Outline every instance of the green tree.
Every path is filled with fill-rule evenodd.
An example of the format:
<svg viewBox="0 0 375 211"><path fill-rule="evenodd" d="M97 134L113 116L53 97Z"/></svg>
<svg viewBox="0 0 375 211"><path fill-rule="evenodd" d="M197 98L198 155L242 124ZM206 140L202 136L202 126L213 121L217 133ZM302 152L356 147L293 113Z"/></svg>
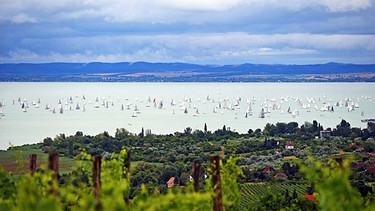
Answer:
<svg viewBox="0 0 375 211"><path fill-rule="evenodd" d="M338 133L334 135L336 135L345 137L349 137L349 136L351 133L350 127L350 123L346 122L343 118L340 124L336 126L336 133Z"/></svg>
<svg viewBox="0 0 375 211"><path fill-rule="evenodd" d="M124 128L117 128L115 134L115 138L119 140L125 139L125 138L129 137L130 134L129 131Z"/></svg>
<svg viewBox="0 0 375 211"><path fill-rule="evenodd" d="M302 170L306 175L307 179L315 184L314 188L318 195L318 199L319 207L323 210L363 210L365 207L362 199L359 193L356 189L351 186L349 179L351 172L349 166L349 162L340 160L339 162L332 160L329 161L328 166L323 165L323 163L314 159L311 156L309 159L309 165L303 165ZM374 204L372 204L366 208L370 210L374 208Z"/></svg>
<svg viewBox="0 0 375 211"><path fill-rule="evenodd" d="M140 132L139 137L143 138L145 136L144 129L142 126L141 133Z"/></svg>
<svg viewBox="0 0 375 211"><path fill-rule="evenodd" d="M70 157L73 157L74 155L74 150L73 141L71 140L69 140L68 153Z"/></svg>

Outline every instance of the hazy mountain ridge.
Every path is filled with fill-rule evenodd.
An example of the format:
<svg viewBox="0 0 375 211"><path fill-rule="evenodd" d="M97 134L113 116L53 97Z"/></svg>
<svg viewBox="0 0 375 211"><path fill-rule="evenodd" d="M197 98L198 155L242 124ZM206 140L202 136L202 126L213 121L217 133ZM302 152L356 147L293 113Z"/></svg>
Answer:
<svg viewBox="0 0 375 211"><path fill-rule="evenodd" d="M137 62L132 63L128 62L110 63L93 62L91 63L48 63L34 64L30 63L8 64L0 64L0 81L146 81L245 81L253 82L258 81L375 81L375 64L350 64L334 63L303 65L286 65L276 64L272 65L264 64L251 64L247 63L238 65L204 65L184 63L159 63Z"/></svg>

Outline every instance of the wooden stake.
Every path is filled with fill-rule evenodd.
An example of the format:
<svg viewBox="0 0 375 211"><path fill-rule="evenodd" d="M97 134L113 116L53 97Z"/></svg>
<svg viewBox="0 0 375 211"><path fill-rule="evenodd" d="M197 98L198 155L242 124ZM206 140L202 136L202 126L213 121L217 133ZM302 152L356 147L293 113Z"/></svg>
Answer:
<svg viewBox="0 0 375 211"><path fill-rule="evenodd" d="M197 193L199 190L199 179L201 168L201 163L197 161L193 161L192 164L192 174L194 185L194 189Z"/></svg>
<svg viewBox="0 0 375 211"><path fill-rule="evenodd" d="M56 181L58 178L59 173L58 164L58 154L56 153L50 153L49 156L49 162L48 167L49 169L54 171L54 173L53 177Z"/></svg>
<svg viewBox="0 0 375 211"><path fill-rule="evenodd" d="M124 175L125 177L123 178L126 178L130 183L129 177L130 179L130 175L131 161L131 156L129 152L127 152L127 164L126 162L125 166L127 169L126 175ZM125 197L124 200L126 205L130 208L130 202L129 198L130 192L130 188L129 191L124 197Z"/></svg>
<svg viewBox="0 0 375 211"><path fill-rule="evenodd" d="M129 152L127 152L127 161L126 166L128 175L130 175L131 161L131 156Z"/></svg>
<svg viewBox="0 0 375 211"><path fill-rule="evenodd" d="M94 194L95 198L99 201L100 199L100 195L101 181L100 177L101 167L101 156L96 156L94 157L93 170L93 180Z"/></svg>
<svg viewBox="0 0 375 211"><path fill-rule="evenodd" d="M213 211L222 211L224 210L222 200L222 191L220 175L220 157L218 156L211 156L210 159L212 175L212 179L214 192L213 207Z"/></svg>
<svg viewBox="0 0 375 211"><path fill-rule="evenodd" d="M48 163L48 169L53 171L54 172L53 176L53 180L56 181L58 181L58 174L59 176L58 169L58 154L56 153L51 153L49 154ZM51 194L55 195L56 197L58 194L58 192L56 188L53 184L55 182L51 181L50 183L51 187L51 191L50 189Z"/></svg>
<svg viewBox="0 0 375 211"><path fill-rule="evenodd" d="M30 154L29 157L30 158L29 165L30 173L33 177L34 172L35 174L36 168L36 159L37 155L35 154Z"/></svg>

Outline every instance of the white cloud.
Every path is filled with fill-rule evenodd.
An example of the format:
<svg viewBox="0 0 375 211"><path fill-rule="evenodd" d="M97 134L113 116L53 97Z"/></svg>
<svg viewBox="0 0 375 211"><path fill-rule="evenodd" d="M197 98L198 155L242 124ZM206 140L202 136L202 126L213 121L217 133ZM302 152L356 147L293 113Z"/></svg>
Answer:
<svg viewBox="0 0 375 211"><path fill-rule="evenodd" d="M321 0L321 4L329 9L330 11L335 12L358 11L356 10L359 10L369 8L374 3L370 0Z"/></svg>
<svg viewBox="0 0 375 211"><path fill-rule="evenodd" d="M40 22L36 19L37 18L31 17L27 14L23 13L20 13L16 15L11 18L11 22L14 23L18 24L23 23L36 23Z"/></svg>
<svg viewBox="0 0 375 211"><path fill-rule="evenodd" d="M26 14L30 16L40 16L40 20L50 21L62 19L99 17L108 21L137 21L160 22L192 22L197 21L194 17L198 14L200 19L210 18L204 15L212 15L212 13L221 14L229 11L234 8L248 8L249 15L255 8L263 10L265 15L270 8L275 8L287 10L298 11L305 9L323 10L330 12L337 12L358 11L373 6L373 0L285 0L281 1L277 0L194 0L187 1L175 0L124 0L120 1L116 0L83 0L79 1L71 0L58 0L54 1L42 0L31 0L27 1L21 0L14 0L10 1L0 0L1 7L0 10L0 19L6 19L10 20L15 17L15 21L37 21L29 17ZM230 16L238 15L233 10ZM22 14L18 17L15 15Z"/></svg>
<svg viewBox="0 0 375 211"><path fill-rule="evenodd" d="M362 55L375 55L375 35L347 35L281 34L269 35L265 34L255 35L244 33L202 33L196 34L158 35L154 36L148 35L140 35L105 37L71 38L58 38L50 40L42 40L38 41L34 40L36 47L44 44L51 47L48 49L38 50L20 50L12 51L6 56L0 57L0 62L55 62L59 61L72 62L90 62L94 61L113 62L127 61L176 62L206 63L209 61L216 63L222 63L233 61L248 62L255 58L273 58L272 60L283 58L285 63L292 62L287 57L298 57L305 56L305 58L313 57L328 58L344 56L350 55L350 57L343 57L341 61L352 62L359 60ZM70 46L75 46L66 52L59 51L59 45ZM28 41L27 46L32 45L32 41ZM79 42L84 39L86 42Z"/></svg>
<svg viewBox="0 0 375 211"><path fill-rule="evenodd" d="M154 2L161 5L162 6L168 7L173 9L188 10L209 11L224 11L243 4L247 4L245 0L230 0L232 1L224 0L192 0L188 1L174 0L155 0Z"/></svg>
<svg viewBox="0 0 375 211"><path fill-rule="evenodd" d="M331 12L339 12L356 11L368 8L373 6L373 0L285 0L281 1L277 0L270 0L266 1L262 0L250 0L251 4L257 5L261 5L267 7L283 8L294 11L297 11L309 8L312 9L318 9L323 8Z"/></svg>
<svg viewBox="0 0 375 211"><path fill-rule="evenodd" d="M284 1L276 0L230 0L232 1L224 0L191 0L187 1L175 0L151 0L153 1L139 1L143 3L137 5L144 6L148 6L152 5L162 9L176 9L188 11L225 11L231 9L235 7L247 7L251 8L258 7L269 8L267 7L285 8L291 10L302 10L308 8L317 9L324 8L331 12L339 12L356 11L368 8L373 6L373 0L282 0ZM142 4L145 2L148 4Z"/></svg>

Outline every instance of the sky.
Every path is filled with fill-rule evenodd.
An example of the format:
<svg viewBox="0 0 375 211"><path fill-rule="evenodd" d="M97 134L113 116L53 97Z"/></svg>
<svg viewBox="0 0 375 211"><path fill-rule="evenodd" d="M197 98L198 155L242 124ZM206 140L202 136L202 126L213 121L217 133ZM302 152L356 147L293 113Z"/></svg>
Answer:
<svg viewBox="0 0 375 211"><path fill-rule="evenodd" d="M240 64L244 63L267 64L312 64L332 62L366 64L375 64L375 0L184 0L30 0L0 0L0 63L90 62L182 62L200 64Z"/></svg>

